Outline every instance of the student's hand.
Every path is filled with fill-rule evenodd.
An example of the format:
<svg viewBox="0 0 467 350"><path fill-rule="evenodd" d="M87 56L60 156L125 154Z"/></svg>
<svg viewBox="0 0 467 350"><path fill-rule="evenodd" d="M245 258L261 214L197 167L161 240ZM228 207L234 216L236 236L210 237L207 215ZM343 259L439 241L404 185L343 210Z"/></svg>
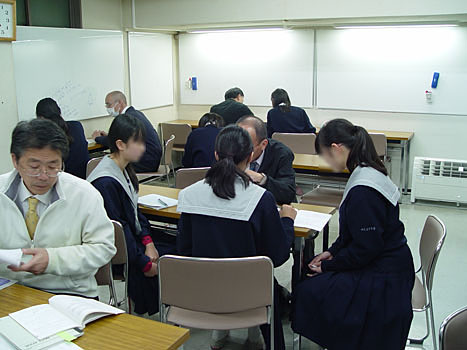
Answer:
<svg viewBox="0 0 467 350"><path fill-rule="evenodd" d="M100 136L108 136L108 133L104 131L100 131Z"/></svg>
<svg viewBox="0 0 467 350"><path fill-rule="evenodd" d="M308 265L310 269L310 273L306 275L310 277L323 273L322 272L321 265L321 261L320 261L315 264L312 265L311 263Z"/></svg>
<svg viewBox="0 0 467 350"><path fill-rule="evenodd" d="M251 181L255 183L259 183L263 180L264 176L262 173L259 173L248 169L244 171L246 172L245 173L250 177Z"/></svg>
<svg viewBox="0 0 467 350"><path fill-rule="evenodd" d="M21 263L20 267L12 266L8 266L9 269L15 272L20 272L20 271L32 273L36 275L42 274L47 268L49 261L48 251L44 248L32 248L30 249L22 249L23 254L28 255L33 255L30 261L26 263Z"/></svg>
<svg viewBox="0 0 467 350"><path fill-rule="evenodd" d="M152 263L151 267L148 271L144 272L144 275L147 277L153 277L157 275L158 273L158 267L157 263Z"/></svg>
<svg viewBox="0 0 467 350"><path fill-rule="evenodd" d="M99 130L95 130L92 134L92 139L94 139L100 136L101 136L101 131Z"/></svg>
<svg viewBox="0 0 467 350"><path fill-rule="evenodd" d="M322 261L325 260L332 260L333 256L332 255L329 251L326 251L314 257L313 259L308 265L311 270L312 266L312 265L316 265Z"/></svg>
<svg viewBox="0 0 467 350"><path fill-rule="evenodd" d="M159 254L153 242L152 242L148 244L147 243L145 251L145 255L149 257L151 262L156 263L158 263L157 262L159 258Z"/></svg>
<svg viewBox="0 0 467 350"><path fill-rule="evenodd" d="M297 215L297 212L292 206L288 205L282 205L282 206L279 212L281 218L286 217L290 218L294 221Z"/></svg>

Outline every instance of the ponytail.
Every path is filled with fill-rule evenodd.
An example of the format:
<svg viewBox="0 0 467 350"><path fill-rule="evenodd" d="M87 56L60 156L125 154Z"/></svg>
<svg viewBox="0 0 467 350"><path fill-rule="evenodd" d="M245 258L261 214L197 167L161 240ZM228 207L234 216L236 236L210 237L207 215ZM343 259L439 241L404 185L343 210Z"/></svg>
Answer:
<svg viewBox="0 0 467 350"><path fill-rule="evenodd" d="M216 196L225 199L235 198L235 184L238 178L241 180L246 188L249 184L250 180L246 173L242 171L238 168L238 164L248 159L253 151L253 147L251 139L248 133L240 127L231 125L221 130L216 139L215 149L219 160L209 169L206 175L205 180L212 188Z"/></svg>
<svg viewBox="0 0 467 350"><path fill-rule="evenodd" d="M333 143L345 145L350 151L347 161L347 168L351 173L357 167L371 167L379 171L385 175L388 175L386 167L376 151L373 141L367 131L363 127L354 125L350 122L344 119L334 119L325 124L321 129L315 141L315 147L318 154L322 152L323 147L329 148Z"/></svg>
<svg viewBox="0 0 467 350"><path fill-rule="evenodd" d="M291 104L290 99L288 93L283 89L279 88L275 90L274 90L272 94L271 95L271 99L273 107L279 107L280 110L284 113L286 113L290 111Z"/></svg>

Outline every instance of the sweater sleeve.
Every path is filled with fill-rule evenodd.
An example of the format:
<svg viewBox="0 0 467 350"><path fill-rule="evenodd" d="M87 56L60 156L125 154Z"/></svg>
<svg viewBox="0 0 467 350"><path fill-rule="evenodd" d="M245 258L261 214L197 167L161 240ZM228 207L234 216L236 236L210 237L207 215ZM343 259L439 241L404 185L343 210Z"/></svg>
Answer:
<svg viewBox="0 0 467 350"><path fill-rule="evenodd" d="M304 131L306 132L304 133L316 133L316 128L312 125L310 120L305 110L303 110L303 116L305 127Z"/></svg>
<svg viewBox="0 0 467 350"><path fill-rule="evenodd" d="M350 236L349 242L336 253L332 260L323 261L322 266L322 271L340 271L361 269L369 264L382 253L384 246L383 234L386 215L385 205L384 200L379 193L375 190L365 186L358 186L351 190L346 201L345 210L345 216L350 219L345 224Z"/></svg>
<svg viewBox="0 0 467 350"><path fill-rule="evenodd" d="M109 141L108 136L99 136L95 138L95 142L108 148L109 146Z"/></svg>
<svg viewBox="0 0 467 350"><path fill-rule="evenodd" d="M91 193L85 193L87 200L88 198L87 211L83 218L81 236L81 244L79 245L51 248L47 248L49 259L49 263L46 269L45 273L60 275L67 275L71 276L75 275L94 274L102 266L108 263L115 254L116 250L114 243L114 231L113 226L104 209L102 197L95 190Z"/></svg>
<svg viewBox="0 0 467 350"><path fill-rule="evenodd" d="M124 231L128 254L128 259L131 264L136 264L140 270L143 270L147 265L151 258L145 255L145 248L141 241L141 237L136 237L132 231L129 223L126 217L127 213L124 213L124 207L122 202L122 198L125 194L121 193L119 184L114 181L103 178L99 178L93 182L93 184L101 194L104 200L104 205L108 215L112 220L116 220L122 224Z"/></svg>
<svg viewBox="0 0 467 350"><path fill-rule="evenodd" d="M257 207L259 209L255 216L250 219L256 227L255 231L256 233L257 254L270 257L275 267L278 267L287 261L290 255L290 251L294 237L294 221L289 218L280 218L274 198L271 193L265 192Z"/></svg>

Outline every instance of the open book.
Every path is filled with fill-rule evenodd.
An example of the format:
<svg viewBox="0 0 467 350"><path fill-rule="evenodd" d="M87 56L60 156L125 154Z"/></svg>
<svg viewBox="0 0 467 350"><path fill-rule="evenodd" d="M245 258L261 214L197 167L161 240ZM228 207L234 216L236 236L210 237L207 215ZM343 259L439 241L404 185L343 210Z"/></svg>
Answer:
<svg viewBox="0 0 467 350"><path fill-rule="evenodd" d="M49 298L49 304L36 305L10 314L8 315L34 336L40 340L56 334L62 331L68 330L76 328L81 330L85 328L85 325L104 316L119 314L125 312L121 310L95 300L74 296L59 295Z"/></svg>
<svg viewBox="0 0 467 350"><path fill-rule="evenodd" d="M157 209L162 209L178 205L178 201L175 199L155 194L151 194L140 197L139 196L138 203L146 207Z"/></svg>

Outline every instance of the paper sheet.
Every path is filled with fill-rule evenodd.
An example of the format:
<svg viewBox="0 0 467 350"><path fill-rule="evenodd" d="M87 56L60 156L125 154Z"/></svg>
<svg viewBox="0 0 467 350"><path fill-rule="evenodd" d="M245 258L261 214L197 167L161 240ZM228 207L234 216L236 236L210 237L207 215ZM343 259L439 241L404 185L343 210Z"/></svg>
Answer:
<svg viewBox="0 0 467 350"><path fill-rule="evenodd" d="M294 222L294 227L301 227L311 229L317 231L322 231L325 226L329 221L333 215L315 212L311 211L303 210L298 210L297 216Z"/></svg>
<svg viewBox="0 0 467 350"><path fill-rule="evenodd" d="M157 209L163 209L169 207L175 206L178 204L178 200L171 198L155 194L150 194L140 197L139 196L138 203L141 205L152 208Z"/></svg>
<svg viewBox="0 0 467 350"><path fill-rule="evenodd" d="M0 263L4 263L8 265L19 266L21 262L21 259L23 254L21 249L0 249Z"/></svg>

